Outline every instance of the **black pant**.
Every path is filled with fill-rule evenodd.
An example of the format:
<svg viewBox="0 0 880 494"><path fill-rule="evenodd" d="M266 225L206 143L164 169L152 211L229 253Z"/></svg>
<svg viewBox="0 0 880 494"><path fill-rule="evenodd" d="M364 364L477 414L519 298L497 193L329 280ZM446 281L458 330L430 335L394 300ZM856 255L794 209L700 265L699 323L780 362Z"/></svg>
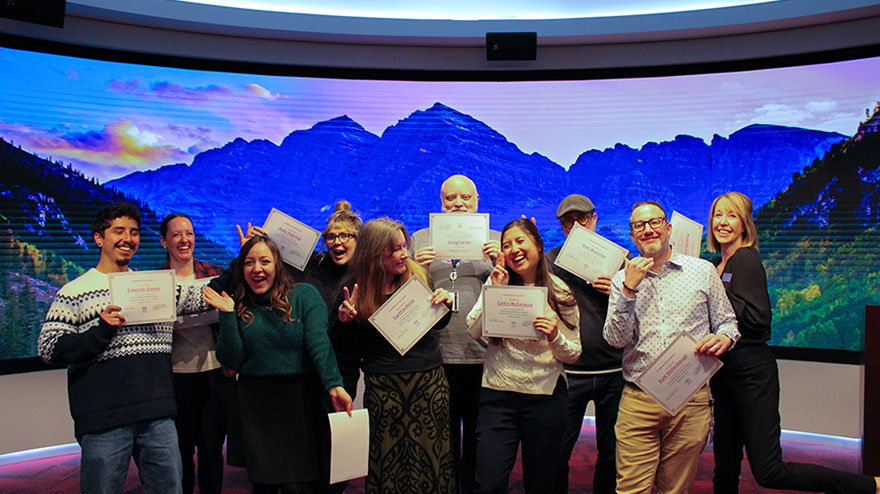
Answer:
<svg viewBox="0 0 880 494"><path fill-rule="evenodd" d="M569 461L582 428L584 415L590 400L595 403L595 412L597 455L593 480L593 494L614 494L616 487L616 440L614 431L622 392L625 384L621 370L613 373L593 375L568 373L568 413L565 433L561 449L562 453L561 465L557 475L553 491L558 494L568 493L569 487Z"/></svg>
<svg viewBox="0 0 880 494"><path fill-rule="evenodd" d="M522 465L524 489L527 494L547 492L551 488L560 464L560 446L565 428L565 416L568 404L565 382L560 378L552 395L534 395L483 388L481 392L479 416L477 430L478 447L476 477L476 492L502 494L508 491L509 475L515 464L518 446L522 445Z"/></svg>
<svg viewBox="0 0 880 494"><path fill-rule="evenodd" d="M221 492L223 472L223 458L222 449L226 433L226 421L227 405L233 380L224 376L221 368L211 371L196 373L174 373L175 396L178 409L178 414L175 420L183 470L183 494L191 494L194 488L195 470L193 459L194 449L198 452L198 474L199 493L204 494L217 494Z"/></svg>
<svg viewBox="0 0 880 494"><path fill-rule="evenodd" d="M482 364L444 364L444 369L447 375L450 391L450 415L452 446L456 477L457 491L463 494L473 493L477 448L476 433L483 368Z"/></svg>
<svg viewBox="0 0 880 494"><path fill-rule="evenodd" d="M765 345L740 347L722 357L724 365L710 382L715 401L714 456L715 460L714 489L715 494L737 493L744 445L752 472L758 484L766 488L842 494L874 494L876 488L874 478L836 470L816 465L782 461L782 452L780 444L779 387L777 364L769 348Z"/></svg>

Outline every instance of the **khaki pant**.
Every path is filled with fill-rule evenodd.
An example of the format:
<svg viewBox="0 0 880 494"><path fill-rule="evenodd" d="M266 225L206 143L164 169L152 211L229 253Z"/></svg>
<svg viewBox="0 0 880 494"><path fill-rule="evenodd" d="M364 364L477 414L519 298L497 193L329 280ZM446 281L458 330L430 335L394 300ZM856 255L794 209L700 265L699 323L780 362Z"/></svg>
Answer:
<svg viewBox="0 0 880 494"><path fill-rule="evenodd" d="M628 383L623 390L615 431L617 440L616 460L617 470L617 494L644 494L652 492L652 484L658 494L674 493L686 494L696 475L699 457L706 443L711 421L710 394L709 387L705 385L674 417L665 411L657 402L633 384Z"/></svg>

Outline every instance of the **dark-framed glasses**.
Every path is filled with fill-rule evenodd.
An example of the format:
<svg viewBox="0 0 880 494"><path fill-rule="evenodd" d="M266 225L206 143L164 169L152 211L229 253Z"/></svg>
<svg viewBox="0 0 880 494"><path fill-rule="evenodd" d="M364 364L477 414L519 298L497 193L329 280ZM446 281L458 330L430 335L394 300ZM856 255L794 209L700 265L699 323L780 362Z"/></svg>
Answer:
<svg viewBox="0 0 880 494"><path fill-rule="evenodd" d="M324 235L325 242L329 244L333 243L338 237L340 242L344 243L351 239L355 238L357 236L354 234L346 233L332 234L334 233L329 233Z"/></svg>
<svg viewBox="0 0 880 494"><path fill-rule="evenodd" d="M656 218L651 218L645 221L639 221L631 222L630 225L631 230L636 233L644 231L646 225L649 225L653 230L657 230L664 225L666 221L666 217L654 217Z"/></svg>
<svg viewBox="0 0 880 494"><path fill-rule="evenodd" d="M582 226L586 226L594 215L593 211L588 213L582 213L575 216L569 216L567 215L560 219L560 222L563 227L568 229L572 227L575 221Z"/></svg>

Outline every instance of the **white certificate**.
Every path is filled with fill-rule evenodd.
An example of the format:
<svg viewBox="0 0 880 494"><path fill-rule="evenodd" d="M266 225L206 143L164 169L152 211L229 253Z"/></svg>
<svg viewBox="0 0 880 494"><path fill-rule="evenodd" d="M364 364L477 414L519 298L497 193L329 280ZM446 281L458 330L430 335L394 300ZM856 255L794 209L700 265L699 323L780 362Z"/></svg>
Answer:
<svg viewBox="0 0 880 494"><path fill-rule="evenodd" d="M367 409L352 410L351 418L344 412L332 413L328 415L329 419L331 437L330 476L329 483L332 484L366 476L368 469L369 439L369 418Z"/></svg>
<svg viewBox="0 0 880 494"><path fill-rule="evenodd" d="M410 279L399 288L369 319L372 324L402 356L433 327L449 310L445 304L431 304L432 292L424 282L417 276L413 275Z"/></svg>
<svg viewBox="0 0 880 494"><path fill-rule="evenodd" d="M675 210L670 221L672 228L669 242L677 252L694 257L699 257L701 249L703 228L701 224L682 215Z"/></svg>
<svg viewBox="0 0 880 494"><path fill-rule="evenodd" d="M489 214L449 213L431 213L430 218L430 244L435 250L437 259L481 259L485 257L482 251L484 245L489 239Z"/></svg>
<svg viewBox="0 0 880 494"><path fill-rule="evenodd" d="M108 274L111 299L110 304L122 307L121 313L125 320L125 325L129 325L176 321L177 317L175 274L174 270L139 271L131 271Z"/></svg>
<svg viewBox="0 0 880 494"><path fill-rule="evenodd" d="M597 234L591 230L575 222L554 263L554 264L591 283L595 282L598 277L610 277L619 270L628 253L626 249Z"/></svg>
<svg viewBox="0 0 880 494"><path fill-rule="evenodd" d="M483 335L489 337L497 337L540 340L545 338L544 334L534 328L534 319L538 316L544 316L547 302L547 287L482 285L482 302L483 306L482 319L483 324L482 331Z"/></svg>
<svg viewBox="0 0 880 494"><path fill-rule="evenodd" d="M673 415L677 414L685 405L709 380L723 364L715 356L698 354L694 351L698 343L690 334L682 331L655 361L635 379L635 383L667 411Z"/></svg>
<svg viewBox="0 0 880 494"><path fill-rule="evenodd" d="M320 232L282 212L273 207L262 228L266 233L277 245L281 253L284 262L302 271L305 267L321 236Z"/></svg>

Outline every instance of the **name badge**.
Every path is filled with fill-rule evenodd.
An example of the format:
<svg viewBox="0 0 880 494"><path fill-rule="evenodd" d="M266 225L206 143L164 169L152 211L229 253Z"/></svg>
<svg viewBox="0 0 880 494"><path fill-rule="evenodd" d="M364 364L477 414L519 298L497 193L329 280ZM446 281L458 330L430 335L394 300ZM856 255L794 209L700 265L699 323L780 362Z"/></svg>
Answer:
<svg viewBox="0 0 880 494"><path fill-rule="evenodd" d="M722 282L727 283L729 283L730 282L732 277L732 273L728 273L723 273L721 277Z"/></svg>

